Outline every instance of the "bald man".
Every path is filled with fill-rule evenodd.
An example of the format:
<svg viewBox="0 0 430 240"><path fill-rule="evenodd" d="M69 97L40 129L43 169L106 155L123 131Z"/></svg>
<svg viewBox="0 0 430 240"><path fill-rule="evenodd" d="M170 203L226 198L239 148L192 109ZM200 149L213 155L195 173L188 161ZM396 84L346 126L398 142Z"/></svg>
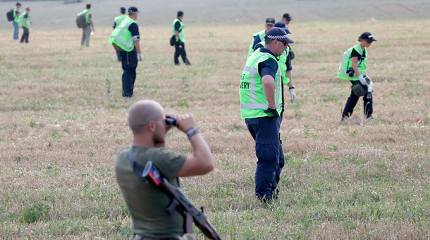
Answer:
<svg viewBox="0 0 430 240"><path fill-rule="evenodd" d="M209 148L203 137L197 129L194 117L190 114L175 115L171 114L165 114L161 105L157 102L150 100L143 100L133 104L129 109L128 120L129 126L133 134L133 142L131 147L121 149L117 155L115 162L115 171L117 180L132 218L134 238L135 240L152 239L180 239L184 232L184 223L183 216L176 210L171 214L166 213L166 209L171 204L171 199L159 189L151 184L146 184L134 172L132 167L127 158L128 151L131 151L134 161L141 166L145 166L148 161L152 161L164 176L172 185L179 187L179 177L202 175L211 171L214 167L214 162ZM188 156L164 149L166 134L172 126L166 124L166 117L175 118L178 129L186 134L193 148L193 154Z"/></svg>

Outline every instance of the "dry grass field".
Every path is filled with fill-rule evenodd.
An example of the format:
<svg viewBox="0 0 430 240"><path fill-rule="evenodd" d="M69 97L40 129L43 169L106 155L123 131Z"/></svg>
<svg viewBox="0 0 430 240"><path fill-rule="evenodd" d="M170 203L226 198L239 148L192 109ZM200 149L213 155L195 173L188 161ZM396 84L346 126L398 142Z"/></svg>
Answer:
<svg viewBox="0 0 430 240"><path fill-rule="evenodd" d="M430 20L370 21L360 23L342 22L295 22L291 26L295 54L293 77L298 97L296 103L287 105L281 132L286 161L280 184L280 199L266 207L254 198L254 173L256 160L253 141L239 113L238 87L252 33L260 30L260 25L192 26L187 28L187 50L192 66L173 66L173 48L168 45L170 26L145 26L142 47L146 59L139 63L134 97L128 100L121 97L121 66L115 59L114 49L106 43L111 29L99 27L92 37L90 48L80 48L80 31L76 29L36 29L30 33L30 44L24 45L11 41L12 29L0 30L0 165L0 239L127 239L131 237L131 221L115 180L113 163L116 152L131 143L131 135L126 122L127 111L131 104L142 99L153 99L160 102L168 113L193 113L200 129L211 148L216 161L216 169L205 176L182 179L183 190L197 206L204 205L206 215L224 239L430 239L430 77L428 67L430 63ZM368 73L374 82L374 119L366 121L362 113L362 100L358 104L351 119L342 124L340 120L342 110L350 91L350 83L335 78L343 52L355 44L357 36L364 31L371 31L378 40L369 49ZM168 136L167 148L189 154L191 147L183 133L173 129Z"/></svg>

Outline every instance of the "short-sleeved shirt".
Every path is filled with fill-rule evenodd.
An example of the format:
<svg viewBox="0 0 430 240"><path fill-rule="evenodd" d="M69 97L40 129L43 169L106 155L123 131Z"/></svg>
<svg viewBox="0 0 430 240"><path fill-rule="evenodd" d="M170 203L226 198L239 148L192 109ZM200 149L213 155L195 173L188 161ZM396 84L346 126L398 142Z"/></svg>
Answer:
<svg viewBox="0 0 430 240"><path fill-rule="evenodd" d="M261 77L266 76L264 75L269 75L273 77L273 79L276 79L276 74L278 69L278 65L277 61L271 58L270 58L265 61L260 63L258 67L258 70ZM260 51L264 53L264 52L269 53L275 57L276 58L277 58L272 52L265 48L261 48Z"/></svg>
<svg viewBox="0 0 430 240"><path fill-rule="evenodd" d="M252 46L252 48L255 50L259 48L256 48L256 45L260 43L260 42L264 40L265 39L260 39L260 37L258 34L254 39Z"/></svg>
<svg viewBox="0 0 430 240"><path fill-rule="evenodd" d="M351 54L351 58L354 57L358 57L358 60L361 60L362 56L364 58L366 57L365 54L364 50L363 52L363 56L354 49L353 48Z"/></svg>
<svg viewBox="0 0 430 240"><path fill-rule="evenodd" d="M115 170L117 181L122 193L127 206L131 214L133 223L133 233L146 237L155 238L169 238L183 235L183 216L176 210L170 215L165 211L171 203L171 198L160 189L152 184L145 184L142 179L137 176L133 170L128 160L127 155L129 148L123 148L118 153L115 162ZM133 146L134 161L142 167L144 167L148 161L152 161L154 165L158 168L165 178L174 186L179 187L179 180L176 176L186 160L186 156L161 148L149 148L142 146Z"/></svg>
<svg viewBox="0 0 430 240"><path fill-rule="evenodd" d="M181 25L179 21L183 22L178 18L180 20L176 22L174 28L175 30L179 32L180 27Z"/></svg>
<svg viewBox="0 0 430 240"><path fill-rule="evenodd" d="M132 36L134 41L140 40L139 28L137 24L138 23L134 23L130 24L128 28L131 33Z"/></svg>

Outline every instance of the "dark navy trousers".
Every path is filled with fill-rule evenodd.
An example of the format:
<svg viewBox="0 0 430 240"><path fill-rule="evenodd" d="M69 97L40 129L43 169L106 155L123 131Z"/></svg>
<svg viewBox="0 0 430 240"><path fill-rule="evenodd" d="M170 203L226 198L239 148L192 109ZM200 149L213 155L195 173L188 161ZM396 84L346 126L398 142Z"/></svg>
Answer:
<svg viewBox="0 0 430 240"><path fill-rule="evenodd" d="M180 55L183 61L186 65L190 65L190 64L188 60L186 55L185 44L183 42L179 41L178 40L175 44L175 46L174 61L175 65L179 65L179 57Z"/></svg>
<svg viewBox="0 0 430 240"><path fill-rule="evenodd" d="M277 187L280 179L280 175L285 162L280 137L280 133L281 116L273 120L271 117L261 117L259 118L253 118L245 119L245 122L249 131L255 142L255 147L256 155L258 160L255 175L255 190L257 198L266 200L270 200L277 197L279 191Z"/></svg>
<svg viewBox="0 0 430 240"><path fill-rule="evenodd" d="M342 114L342 119L350 117L352 115L354 107L355 107L359 99L359 97L355 95L351 88L351 93L346 103L344 110ZM373 101L372 97L368 98L367 87L366 88L366 93L363 97L364 113L368 119L369 118L370 118L373 112ZM353 86L355 84L360 84L359 81L351 81Z"/></svg>
<svg viewBox="0 0 430 240"><path fill-rule="evenodd" d="M136 69L138 64L137 53L135 49L134 50L130 52L124 51L119 51L119 55L121 60L123 72L122 79L122 90L123 88L122 96L125 97L132 97L133 93L134 85L136 77Z"/></svg>

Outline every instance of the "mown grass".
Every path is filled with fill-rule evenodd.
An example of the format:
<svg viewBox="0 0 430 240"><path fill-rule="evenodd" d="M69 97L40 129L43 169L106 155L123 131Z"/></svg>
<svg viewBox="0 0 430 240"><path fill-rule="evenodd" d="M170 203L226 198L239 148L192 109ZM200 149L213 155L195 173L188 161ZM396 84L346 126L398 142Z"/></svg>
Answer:
<svg viewBox="0 0 430 240"><path fill-rule="evenodd" d="M126 112L132 103L141 99L153 99L162 103L168 113L194 113L200 129L211 148L216 161L216 170L205 176L182 179L183 190L197 206L204 205L206 215L224 239L426 239L430 237L430 154L429 78L426 67L430 57L425 51L430 25L429 20L388 22L340 23L315 22L292 25L296 58L293 62L297 101L287 105L281 132L286 161L280 184L280 199L267 207L254 198L255 153L252 139L239 115L238 84L252 33L258 31L261 26L212 26L187 28L187 51L193 66L174 67L172 61L173 50L167 44L168 27L145 27L143 50L146 59L139 63L134 98L121 99L120 63L116 62L113 48L106 43L110 29L99 29L92 38L90 48L80 48L80 30L56 30L54 36L51 29L32 31L28 46L9 40L10 31L1 31L0 60L0 239L123 239L132 237L131 221L114 176L113 159L119 149L130 144L131 135L126 123ZM361 100L357 105L353 117L344 123L340 123L340 113L349 94L349 83L335 78L343 51L355 44L357 36L364 31L371 31L378 41L369 48L368 72L374 83L374 120L364 120ZM168 133L168 148L183 153L190 153L190 146L183 134L175 130Z"/></svg>

